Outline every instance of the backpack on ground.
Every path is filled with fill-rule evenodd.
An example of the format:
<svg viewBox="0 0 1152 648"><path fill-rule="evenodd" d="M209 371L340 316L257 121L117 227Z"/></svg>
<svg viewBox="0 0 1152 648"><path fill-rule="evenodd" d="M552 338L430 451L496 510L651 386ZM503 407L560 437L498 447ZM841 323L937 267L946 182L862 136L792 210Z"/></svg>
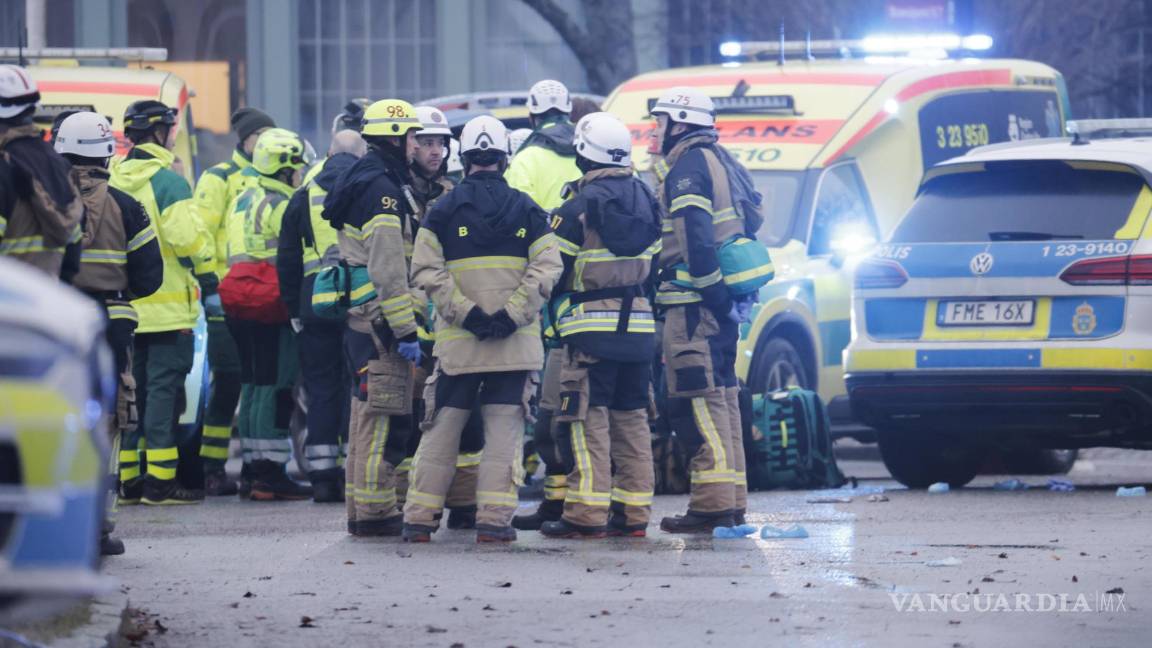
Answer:
<svg viewBox="0 0 1152 648"><path fill-rule="evenodd" d="M750 408L752 416L746 416L744 440L746 453L749 490L837 488L845 483L845 478L837 466L833 452L829 416L819 396L811 390L792 389L748 397L741 409Z"/></svg>

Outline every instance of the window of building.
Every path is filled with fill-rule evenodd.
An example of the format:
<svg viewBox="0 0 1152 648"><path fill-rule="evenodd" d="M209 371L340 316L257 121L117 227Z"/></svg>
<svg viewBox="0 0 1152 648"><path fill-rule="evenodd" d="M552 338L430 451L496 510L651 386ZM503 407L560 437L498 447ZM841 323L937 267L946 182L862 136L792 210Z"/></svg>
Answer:
<svg viewBox="0 0 1152 648"><path fill-rule="evenodd" d="M435 95L437 90L436 23L436 0L299 0L299 34L300 52L299 69L302 133L319 147L327 141L333 118L351 98L363 97L374 100L390 97L402 98L414 102Z"/></svg>

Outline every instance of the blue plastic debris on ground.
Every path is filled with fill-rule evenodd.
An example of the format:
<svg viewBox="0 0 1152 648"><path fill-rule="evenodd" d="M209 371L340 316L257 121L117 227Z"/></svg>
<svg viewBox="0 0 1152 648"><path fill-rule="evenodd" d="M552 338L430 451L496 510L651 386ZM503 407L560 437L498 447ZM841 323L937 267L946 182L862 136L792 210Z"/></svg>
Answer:
<svg viewBox="0 0 1152 648"><path fill-rule="evenodd" d="M1144 486L1138 486L1134 487L1119 487L1116 492L1116 497L1142 497L1146 495L1146 490Z"/></svg>
<svg viewBox="0 0 1152 648"><path fill-rule="evenodd" d="M1029 489L1029 485L1017 479L1010 479L995 483L993 486L993 490L1004 491L1021 491Z"/></svg>
<svg viewBox="0 0 1152 648"><path fill-rule="evenodd" d="M718 527L713 529L713 537L717 539L736 539L745 538L757 532L757 526L749 524L745 524L732 527Z"/></svg>
<svg viewBox="0 0 1152 648"><path fill-rule="evenodd" d="M765 525L760 532L761 539L799 539L808 538L809 535L805 528L796 524L786 528L781 528L769 525Z"/></svg>
<svg viewBox="0 0 1152 648"><path fill-rule="evenodd" d="M1055 492L1071 492L1075 491L1075 486L1071 481L1064 479L1051 478L1048 482L1048 490Z"/></svg>
<svg viewBox="0 0 1152 648"><path fill-rule="evenodd" d="M948 493L950 490L950 485L944 482L938 482L930 485L927 489L929 493L935 494Z"/></svg>

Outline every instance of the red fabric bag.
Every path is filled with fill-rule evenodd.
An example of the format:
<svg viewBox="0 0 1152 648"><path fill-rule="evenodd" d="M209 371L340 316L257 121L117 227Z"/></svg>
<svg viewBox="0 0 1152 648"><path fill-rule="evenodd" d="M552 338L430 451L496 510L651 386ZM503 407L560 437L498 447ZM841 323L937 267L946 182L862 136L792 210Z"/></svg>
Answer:
<svg viewBox="0 0 1152 648"><path fill-rule="evenodd" d="M271 324L285 323L290 319L285 305L280 299L280 289L276 267L268 261L247 261L237 263L231 266L227 275L220 284L218 290L226 315L233 318Z"/></svg>

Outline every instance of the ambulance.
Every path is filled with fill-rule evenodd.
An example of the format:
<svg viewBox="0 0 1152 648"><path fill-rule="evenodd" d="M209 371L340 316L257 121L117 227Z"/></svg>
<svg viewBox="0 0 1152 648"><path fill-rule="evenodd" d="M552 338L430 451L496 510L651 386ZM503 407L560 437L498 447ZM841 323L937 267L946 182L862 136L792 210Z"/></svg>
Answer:
<svg viewBox="0 0 1152 648"><path fill-rule="evenodd" d="M1062 75L1044 64L1020 60L898 56L821 59L805 57L801 59L730 63L646 73L624 82L606 99L605 108L626 122L633 133L633 159L642 173L650 169L649 143L655 123L648 112L660 94L672 87L689 86L707 93L715 102L720 142L749 169L763 200L764 224L757 237L770 249L777 277L763 289L751 323L742 326L736 373L756 394L797 385L816 390L827 404L838 431L871 440L872 431L852 425L841 360L850 338L850 261L870 251L894 226L912 202L923 173L934 164L986 144L1061 135L1070 109ZM824 41L819 52L859 52L858 42ZM805 43L783 43L775 48L764 46L769 54L808 49Z"/></svg>
<svg viewBox="0 0 1152 648"><path fill-rule="evenodd" d="M33 63L26 67L39 86L41 102L34 119L47 133L55 116L67 110L95 111L110 119L118 144L118 156L126 153L129 145L123 133L123 114L132 102L145 99L159 100L178 110L174 148L179 170L193 188L200 172L190 98L192 90L178 75L148 67L148 63L167 60L167 52L164 48L54 49L39 51L24 50L23 55ZM190 438L198 425L207 391L209 369L206 360L206 325L202 321L195 331L195 360L185 384L185 409L180 416L181 438ZM0 48L0 59L14 63L18 54L15 48Z"/></svg>

